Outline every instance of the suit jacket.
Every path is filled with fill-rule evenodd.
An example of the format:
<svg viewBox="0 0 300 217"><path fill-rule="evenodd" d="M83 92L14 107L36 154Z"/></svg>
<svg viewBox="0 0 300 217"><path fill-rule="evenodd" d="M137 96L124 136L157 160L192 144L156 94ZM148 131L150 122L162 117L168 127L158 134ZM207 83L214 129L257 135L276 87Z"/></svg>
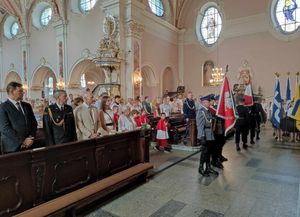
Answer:
<svg viewBox="0 0 300 217"><path fill-rule="evenodd" d="M64 105L64 107L63 111L58 107L56 103L55 103L46 108L43 117L43 125L45 130L46 136L46 141L47 145L53 145L62 144L64 143L76 141L77 139L75 124L75 120L72 107L69 105Z"/></svg>
<svg viewBox="0 0 300 217"><path fill-rule="evenodd" d="M213 127L212 129L213 118L212 114L209 111L209 110L203 107L199 110L198 109L196 115L197 133L197 139L204 139L207 141L211 141L215 140L214 136Z"/></svg>
<svg viewBox="0 0 300 217"><path fill-rule="evenodd" d="M23 142L27 137L31 136L35 137L37 129L37 124L31 105L25 102L20 102L24 112L24 114L16 108L14 104L8 100L0 105L0 124L1 140L4 152L14 152L19 150Z"/></svg>
<svg viewBox="0 0 300 217"><path fill-rule="evenodd" d="M75 108L74 113L76 125L77 134L78 140L82 140L89 139L92 133L97 133L99 125L99 117L98 112L96 107L89 108L84 105L84 104Z"/></svg>

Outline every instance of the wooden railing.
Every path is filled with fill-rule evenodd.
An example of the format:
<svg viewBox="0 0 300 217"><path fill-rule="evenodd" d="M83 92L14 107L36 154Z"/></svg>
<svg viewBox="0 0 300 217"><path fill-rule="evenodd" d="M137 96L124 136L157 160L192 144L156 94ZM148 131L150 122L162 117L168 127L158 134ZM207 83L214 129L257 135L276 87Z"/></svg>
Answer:
<svg viewBox="0 0 300 217"><path fill-rule="evenodd" d="M149 161L149 137L147 132L141 135L141 131L134 131L95 139L36 149L0 156L0 216L11 216L63 195L64 195L108 177L135 166Z"/></svg>

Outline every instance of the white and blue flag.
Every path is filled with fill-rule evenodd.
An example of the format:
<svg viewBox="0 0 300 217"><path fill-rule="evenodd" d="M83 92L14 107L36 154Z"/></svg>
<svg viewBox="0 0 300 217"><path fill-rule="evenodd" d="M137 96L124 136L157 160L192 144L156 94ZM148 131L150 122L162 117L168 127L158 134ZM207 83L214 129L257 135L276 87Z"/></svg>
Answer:
<svg viewBox="0 0 300 217"><path fill-rule="evenodd" d="M280 120L282 117L282 108L280 88L280 82L278 78L276 78L275 85L274 96L273 105L272 114L272 118L271 120L275 128L279 129L280 127Z"/></svg>
<svg viewBox="0 0 300 217"><path fill-rule="evenodd" d="M288 111L291 106L291 92L290 81L290 77L288 76L286 87L286 111Z"/></svg>

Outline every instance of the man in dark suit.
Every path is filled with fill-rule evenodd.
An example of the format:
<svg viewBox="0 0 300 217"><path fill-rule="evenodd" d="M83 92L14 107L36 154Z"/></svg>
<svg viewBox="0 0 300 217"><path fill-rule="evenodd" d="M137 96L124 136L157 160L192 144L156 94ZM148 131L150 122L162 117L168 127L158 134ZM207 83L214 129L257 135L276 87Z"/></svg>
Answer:
<svg viewBox="0 0 300 217"><path fill-rule="evenodd" d="M37 124L31 105L25 102L22 102L24 94L24 91L21 84L16 82L10 82L6 88L9 99L0 105L0 121L1 143L2 153L8 153L26 149L30 148L33 144L37 129Z"/></svg>
<svg viewBox="0 0 300 217"><path fill-rule="evenodd" d="M43 120L43 125L46 132L46 141L47 145L55 145L70 142L76 141L77 139L75 123L75 120L72 107L69 105L67 105L68 98L65 90L54 90L54 96L56 103L51 105L45 109Z"/></svg>

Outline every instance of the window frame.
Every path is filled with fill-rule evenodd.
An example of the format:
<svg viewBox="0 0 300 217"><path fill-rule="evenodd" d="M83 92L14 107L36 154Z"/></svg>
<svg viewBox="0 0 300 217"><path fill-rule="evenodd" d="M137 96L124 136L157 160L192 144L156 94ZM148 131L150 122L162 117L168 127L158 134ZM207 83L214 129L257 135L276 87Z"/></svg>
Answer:
<svg viewBox="0 0 300 217"><path fill-rule="evenodd" d="M164 8L166 8L163 1L161 0L146 0L148 1L148 5L151 11L155 16L160 17L160 18L165 17L166 13L166 9ZM154 12L151 6L151 5L157 8L160 8L162 11L162 15L158 15L158 14ZM152 1L159 1L161 4L162 8L161 8L154 3L156 3L158 2L152 3Z"/></svg>
<svg viewBox="0 0 300 217"><path fill-rule="evenodd" d="M225 16L223 10L216 2L210 1L200 7L200 9L198 9L198 12L196 20L196 27L195 29L198 42L204 47L207 48L212 48L219 44L222 39L222 35L224 30L225 22ZM202 30L202 24L205 17L205 15L210 8L214 8L217 10L219 17L220 15L221 23L220 32L215 42L211 44L208 43L203 35Z"/></svg>
<svg viewBox="0 0 300 217"><path fill-rule="evenodd" d="M273 26L274 29L278 32L286 36L292 35L298 32L299 31L300 33L300 24L294 31L288 32L289 31L284 31L282 27L283 25L280 24L278 19L277 16L277 11L278 4L280 0L272 0L271 5L271 18ZM300 7L300 4L297 6ZM300 17L300 12L299 15ZM285 20L286 22L286 19Z"/></svg>
<svg viewBox="0 0 300 217"><path fill-rule="evenodd" d="M97 0L95 0L95 2L93 6L88 10L84 10L82 6L82 2L83 0L78 0L78 8L79 10L82 14L86 14L93 10L97 2ZM93 0L88 0L90 4ZM84 0L85 1L87 0Z"/></svg>
<svg viewBox="0 0 300 217"><path fill-rule="evenodd" d="M44 7L46 8L42 9L40 15L39 20L41 27L45 28L46 27L51 23L53 16L53 10L51 6L47 6L49 7ZM47 24L44 24L42 20L43 12L44 14L46 10L47 10L50 9L51 13L50 19L48 20ZM46 18L48 18L47 16Z"/></svg>

